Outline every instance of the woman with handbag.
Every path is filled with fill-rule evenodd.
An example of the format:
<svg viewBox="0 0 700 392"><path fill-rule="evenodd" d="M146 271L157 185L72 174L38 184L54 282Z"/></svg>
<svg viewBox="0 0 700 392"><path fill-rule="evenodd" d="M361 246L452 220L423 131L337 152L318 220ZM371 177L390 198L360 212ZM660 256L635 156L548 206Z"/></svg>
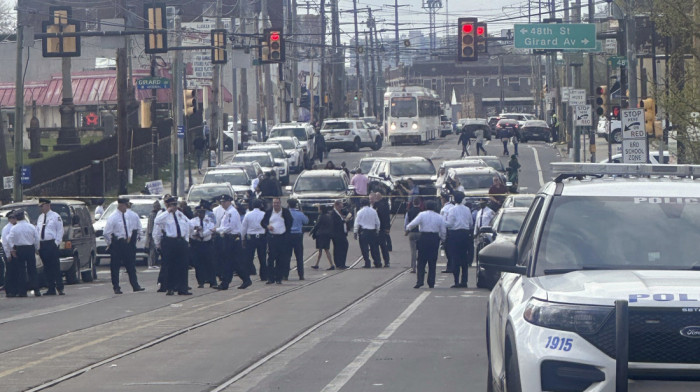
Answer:
<svg viewBox="0 0 700 392"><path fill-rule="evenodd" d="M335 270L334 262L329 250L330 246L332 227L332 220L328 213L328 207L324 205L319 205L319 215L315 225L309 233L316 242L316 248L318 252L317 260L315 265L311 266L312 269L318 269L323 252L325 252L330 264L330 268L327 270Z"/></svg>

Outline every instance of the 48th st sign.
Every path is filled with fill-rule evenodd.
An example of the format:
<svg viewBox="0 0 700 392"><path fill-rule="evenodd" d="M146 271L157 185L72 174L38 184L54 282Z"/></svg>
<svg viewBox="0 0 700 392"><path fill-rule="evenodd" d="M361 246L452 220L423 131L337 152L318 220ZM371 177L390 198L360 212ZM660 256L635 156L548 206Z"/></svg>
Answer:
<svg viewBox="0 0 700 392"><path fill-rule="evenodd" d="M524 49L596 49L596 26L593 24L557 24L536 23L532 24L516 24L514 28L514 44L515 48Z"/></svg>

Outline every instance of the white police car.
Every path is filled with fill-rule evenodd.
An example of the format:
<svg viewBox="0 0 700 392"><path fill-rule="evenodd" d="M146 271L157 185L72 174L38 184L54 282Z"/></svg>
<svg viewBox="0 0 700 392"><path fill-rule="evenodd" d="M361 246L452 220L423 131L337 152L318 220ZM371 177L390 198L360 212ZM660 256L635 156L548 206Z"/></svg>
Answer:
<svg viewBox="0 0 700 392"><path fill-rule="evenodd" d="M487 347L489 363L489 390L526 391L615 391L640 388L647 390L698 390L700 384L689 384L687 380L700 380L700 198L700 166L650 165L606 165L594 164L553 164L558 179L545 185L533 201L515 243L505 242L486 246L479 255L481 265L504 273L490 294L487 319Z"/></svg>

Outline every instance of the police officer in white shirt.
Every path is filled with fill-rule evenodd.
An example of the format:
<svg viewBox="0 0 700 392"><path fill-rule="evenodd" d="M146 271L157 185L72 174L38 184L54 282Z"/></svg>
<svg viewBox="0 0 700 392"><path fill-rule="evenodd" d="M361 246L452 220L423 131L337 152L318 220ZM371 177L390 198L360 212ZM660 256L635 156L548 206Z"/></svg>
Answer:
<svg viewBox="0 0 700 392"><path fill-rule="evenodd" d="M462 204L463 198L463 194L455 194L455 205L447 214L446 222L448 235L446 247L450 249L450 253L453 261L452 268L454 279L454 284L451 288L467 288L468 267L469 261L473 255L472 219L470 210Z"/></svg>
<svg viewBox="0 0 700 392"><path fill-rule="evenodd" d="M136 246L137 241L143 230L139 216L134 212L129 209L129 198L117 198L117 211L108 217L104 230L104 236L105 242L110 251L110 263L111 277L113 288L115 294L122 294L119 282L119 275L122 264L128 273L130 283L134 292L137 292L145 290L138 283L135 266Z"/></svg>
<svg viewBox="0 0 700 392"><path fill-rule="evenodd" d="M358 232L360 249L364 260L364 268L371 268L370 263L369 252L370 252L376 268L381 268L382 266L377 234L380 227L380 221L377 212L371 207L368 198L362 198L360 201L361 208L358 212L354 224L354 238L358 240Z"/></svg>
<svg viewBox="0 0 700 392"><path fill-rule="evenodd" d="M51 200L44 198L40 198L39 203L41 214L38 216L36 229L39 234L40 238L39 254L42 260L47 281L48 290L44 295L56 295L57 290L59 295L64 295L63 291L64 287L60 266L60 261L59 246L63 238L64 233L62 220L59 214L51 210Z"/></svg>
<svg viewBox="0 0 700 392"><path fill-rule="evenodd" d="M10 230L7 236L7 249L9 249L14 265L16 294L20 297L26 297L28 290L32 289L37 297L41 296L36 267L36 259L35 254L40 242L40 238L35 227L25 220L24 214L24 210L15 210L14 215L17 222ZM29 281L25 281L25 273ZM4 234L2 239L5 240Z"/></svg>
<svg viewBox="0 0 700 392"><path fill-rule="evenodd" d="M477 237L479 233L479 230L481 227L490 226L495 213L488 205L488 202L485 200L481 200L480 205L481 209L477 213L475 221L473 236Z"/></svg>
<svg viewBox="0 0 700 392"><path fill-rule="evenodd" d="M451 249L448 244L450 243L450 233L448 229L447 236L444 246L445 253L447 260L446 266L445 270L441 271L443 273L453 273L453 257L451 251ZM443 206L440 212L440 214L446 221L448 212L455 206L451 199L450 193L446 192L442 192L441 199Z"/></svg>
<svg viewBox="0 0 700 392"><path fill-rule="evenodd" d="M417 282L414 288L419 288L423 286L424 282L426 263L429 269L427 281L430 288L434 287L435 281L436 265L440 242L446 238L446 225L444 219L435 211L437 206L435 201L430 200L426 204L427 210L422 212L411 222L406 227L407 232L418 226L421 234L417 244L418 252L418 261Z"/></svg>
<svg viewBox="0 0 700 392"><path fill-rule="evenodd" d="M267 241L266 230L261 226L261 222L265 214L261 209L263 208L263 203L259 198L252 201L253 210L248 212L244 217L242 223L242 230L243 250L246 255L245 263L251 275L256 275L256 268L254 262L255 254L257 253L259 263L260 281L267 281L268 274L267 271Z"/></svg>
<svg viewBox="0 0 700 392"><path fill-rule="evenodd" d="M251 285L246 259L242 252L241 237L242 228L240 215L233 203L233 198L229 195L222 195L220 199L220 203L225 212L220 225L216 230L223 238L223 253L220 259L221 283L218 287L222 290L227 290L233 278L234 270L242 281L242 285L238 289L245 289Z"/></svg>
<svg viewBox="0 0 700 392"><path fill-rule="evenodd" d="M289 250L290 245L288 239L288 234L290 233L293 222L293 217L287 208L282 208L280 198L276 197L272 199L272 208L266 212L261 222L261 227L267 228L268 240L268 261L267 269L268 279L267 284L277 283L281 285L283 277L288 276L291 254Z"/></svg>
<svg viewBox="0 0 700 392"><path fill-rule="evenodd" d="M175 290L180 295L192 295L188 288L188 242L190 234L190 228L189 221L185 215L177 209L177 198L171 196L164 201L166 205L166 211L157 216L154 223L154 242L159 249L160 247L163 257L163 262L161 270L166 269L164 285L167 291L167 295L174 295Z"/></svg>
<svg viewBox="0 0 700 392"><path fill-rule="evenodd" d="M9 244L9 233L12 228L17 222L17 220L14 214L14 210L10 210L6 215L8 222L2 229L1 236L0 235L3 251L2 255L0 255L5 263L5 289L6 297L10 298L18 296L17 284L19 281L16 263L12 263L12 248ZM27 282L23 274L22 276L22 282ZM24 292L26 296L26 290Z"/></svg>
<svg viewBox="0 0 700 392"><path fill-rule="evenodd" d="M210 288L218 289L217 280L214 265L214 252L212 235L216 225L215 218L207 215L207 210L205 206L201 204L195 208L195 216L190 221L190 251L192 252L195 270L195 275L199 288L203 288L206 283L210 284Z"/></svg>

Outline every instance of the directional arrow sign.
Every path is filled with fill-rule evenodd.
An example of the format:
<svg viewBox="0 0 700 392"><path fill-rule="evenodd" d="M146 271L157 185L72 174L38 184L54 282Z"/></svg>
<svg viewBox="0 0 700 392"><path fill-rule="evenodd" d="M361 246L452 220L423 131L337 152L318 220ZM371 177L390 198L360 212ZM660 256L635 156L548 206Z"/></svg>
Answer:
<svg viewBox="0 0 700 392"><path fill-rule="evenodd" d="M638 139L644 140L646 137L646 132L643 125L644 123L644 113L643 109L623 109L621 112L621 121L623 136L623 140Z"/></svg>
<svg viewBox="0 0 700 392"><path fill-rule="evenodd" d="M596 49L596 28L594 24L551 24L535 23L533 24L516 24L514 27L514 44L515 48L524 49Z"/></svg>
<svg viewBox="0 0 700 392"><path fill-rule="evenodd" d="M592 126L592 105L574 105L575 123L576 126Z"/></svg>

